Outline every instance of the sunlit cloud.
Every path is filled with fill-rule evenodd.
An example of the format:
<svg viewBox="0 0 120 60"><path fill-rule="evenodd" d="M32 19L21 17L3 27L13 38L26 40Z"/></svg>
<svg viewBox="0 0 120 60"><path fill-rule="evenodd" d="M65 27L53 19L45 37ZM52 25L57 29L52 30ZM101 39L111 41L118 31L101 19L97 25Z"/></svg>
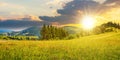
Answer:
<svg viewBox="0 0 120 60"><path fill-rule="evenodd" d="M32 15L27 15L22 19L26 19L34 21L43 21L41 20L40 20L38 16Z"/></svg>
<svg viewBox="0 0 120 60"><path fill-rule="evenodd" d="M1 16L0 19L1 21L10 20L23 20L26 21L24 20L29 21L43 21L41 20L40 20L38 16L32 15L16 15L12 16L9 16L5 17Z"/></svg>

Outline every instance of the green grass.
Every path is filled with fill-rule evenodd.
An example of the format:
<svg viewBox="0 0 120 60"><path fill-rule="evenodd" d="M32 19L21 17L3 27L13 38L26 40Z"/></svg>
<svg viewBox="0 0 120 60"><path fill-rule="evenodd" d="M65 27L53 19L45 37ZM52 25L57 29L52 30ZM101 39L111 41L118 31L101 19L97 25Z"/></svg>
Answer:
<svg viewBox="0 0 120 60"><path fill-rule="evenodd" d="M57 41L58 40L50 41L16 41L11 40L7 41L3 40L0 40L0 60L120 60L120 33L110 32L112 33L108 33L97 35L88 36L79 38L80 39L66 40L59 40Z"/></svg>

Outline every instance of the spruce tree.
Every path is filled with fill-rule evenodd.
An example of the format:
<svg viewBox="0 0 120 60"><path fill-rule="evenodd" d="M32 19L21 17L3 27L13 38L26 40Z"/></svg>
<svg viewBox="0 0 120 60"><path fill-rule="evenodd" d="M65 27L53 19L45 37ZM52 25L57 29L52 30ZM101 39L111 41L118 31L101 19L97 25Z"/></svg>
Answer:
<svg viewBox="0 0 120 60"><path fill-rule="evenodd" d="M46 25L44 24L41 30L41 39L47 39L45 40L53 39L57 39L55 38L60 39L62 39L68 36L69 35L67 31L66 31L62 28L58 28L54 26L50 25Z"/></svg>
<svg viewBox="0 0 120 60"><path fill-rule="evenodd" d="M46 25L44 24L42 28L40 33L41 35L41 39L45 39L46 37Z"/></svg>

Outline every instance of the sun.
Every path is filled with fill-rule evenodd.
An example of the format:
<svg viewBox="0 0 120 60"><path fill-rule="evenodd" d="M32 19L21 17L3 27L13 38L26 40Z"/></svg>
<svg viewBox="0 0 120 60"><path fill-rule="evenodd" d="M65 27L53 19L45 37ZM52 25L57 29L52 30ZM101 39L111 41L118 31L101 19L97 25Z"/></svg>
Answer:
<svg viewBox="0 0 120 60"><path fill-rule="evenodd" d="M85 29L93 29L95 26L95 18L91 16L84 16L82 22L82 27Z"/></svg>

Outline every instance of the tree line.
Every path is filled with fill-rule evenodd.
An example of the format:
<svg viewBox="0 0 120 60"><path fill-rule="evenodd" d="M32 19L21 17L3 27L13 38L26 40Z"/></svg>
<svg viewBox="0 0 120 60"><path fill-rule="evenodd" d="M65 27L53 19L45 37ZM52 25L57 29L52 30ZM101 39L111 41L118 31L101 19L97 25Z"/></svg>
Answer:
<svg viewBox="0 0 120 60"><path fill-rule="evenodd" d="M0 35L0 39L5 40L39 40L39 37L37 36L4 36Z"/></svg>
<svg viewBox="0 0 120 60"><path fill-rule="evenodd" d="M77 34L80 36L84 36L96 34L101 34L107 32L118 32L120 28L120 24L118 23L108 22L106 23L105 23L99 26L97 26L91 30L87 31L85 31L81 29L79 33Z"/></svg>
<svg viewBox="0 0 120 60"><path fill-rule="evenodd" d="M120 24L118 23L108 22L106 23L105 23L101 25L94 28L95 32L96 30L100 30L100 33L109 32L113 31L117 32L118 29L120 29Z"/></svg>

